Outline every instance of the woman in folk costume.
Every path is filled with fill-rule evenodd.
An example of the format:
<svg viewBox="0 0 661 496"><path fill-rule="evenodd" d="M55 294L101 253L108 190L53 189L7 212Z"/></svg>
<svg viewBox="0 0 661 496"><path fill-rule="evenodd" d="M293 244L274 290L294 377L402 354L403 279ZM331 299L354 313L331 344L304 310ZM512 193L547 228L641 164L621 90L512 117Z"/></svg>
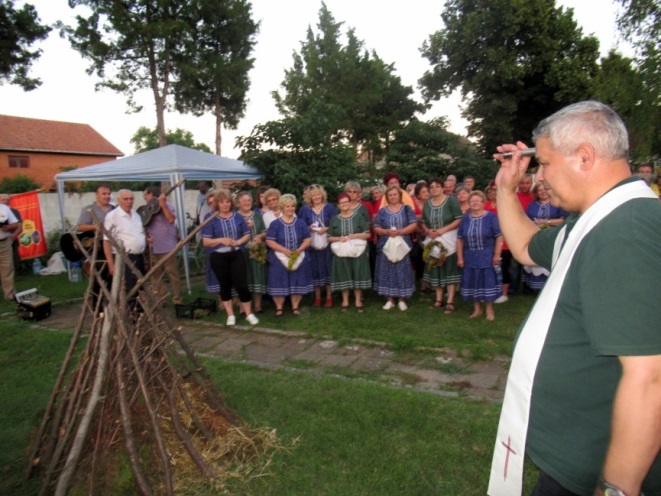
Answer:
<svg viewBox="0 0 661 496"><path fill-rule="evenodd" d="M457 286L461 281L461 269L457 266L456 243L456 233L462 218L462 212L457 198L444 193L442 178L434 178L429 182L430 198L424 205L421 226L426 236L431 240L439 240L448 252L442 264L426 263L423 278L435 290L435 297L434 308L440 308L444 306L444 291L447 287L447 300L445 314L451 314L456 310L455 301Z"/></svg>
<svg viewBox="0 0 661 496"><path fill-rule="evenodd" d="M332 307L331 284L331 275L332 253L326 238L329 224L331 220L337 213L335 207L327 201L327 194L322 185L314 184L306 188L303 197L305 203L299 211L298 216L308 225L312 238L312 245L308 253L311 259L312 275L315 296L314 301L315 308L321 306L322 289L325 289L325 307Z"/></svg>
<svg viewBox="0 0 661 496"><path fill-rule="evenodd" d="M331 220L328 232L328 241L332 243L334 254L332 263L331 282L333 291L341 291L342 297L341 310L345 311L349 308L350 291L353 289L356 309L359 313L363 313L362 294L363 290L371 287L372 283L369 262L369 251L366 243L370 236L370 225L363 217L351 209L350 197L345 193L340 193L337 200L340 213ZM362 253L357 256L349 256L341 253L337 246L348 243L363 245Z"/></svg>
<svg viewBox="0 0 661 496"><path fill-rule="evenodd" d="M374 289L378 294L387 298L387 303L383 306L383 310L389 310L395 306L394 299L398 299L397 307L404 312L408 307L405 300L411 297L415 290L415 283L413 270L408 254L412 245L411 236L417 229L417 221L413 210L407 205L402 204L402 194L399 186L391 186L386 190L387 205L379 210L374 220L374 232L380 237L377 246L377 254L374 283ZM405 252L402 259L393 252L398 251L403 247ZM396 245L398 250L393 249Z"/></svg>

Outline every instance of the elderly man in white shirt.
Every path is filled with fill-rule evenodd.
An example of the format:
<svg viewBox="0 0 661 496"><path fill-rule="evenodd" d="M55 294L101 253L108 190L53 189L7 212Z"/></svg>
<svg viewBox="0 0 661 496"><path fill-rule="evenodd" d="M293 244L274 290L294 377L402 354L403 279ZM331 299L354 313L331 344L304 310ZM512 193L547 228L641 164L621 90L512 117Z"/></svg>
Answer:
<svg viewBox="0 0 661 496"><path fill-rule="evenodd" d="M146 246L146 237L140 216L132 210L134 199L133 194L130 190L122 189L117 194L118 207L107 214L104 222L105 232L103 245L110 274L115 276L115 266L114 255L116 251L112 246L108 237L108 233L124 248L129 259L133 262L140 272L144 272L144 260L143 256ZM126 292L130 291L137 282L137 278L127 266L124 273ZM131 301L129 306L134 307L135 302Z"/></svg>

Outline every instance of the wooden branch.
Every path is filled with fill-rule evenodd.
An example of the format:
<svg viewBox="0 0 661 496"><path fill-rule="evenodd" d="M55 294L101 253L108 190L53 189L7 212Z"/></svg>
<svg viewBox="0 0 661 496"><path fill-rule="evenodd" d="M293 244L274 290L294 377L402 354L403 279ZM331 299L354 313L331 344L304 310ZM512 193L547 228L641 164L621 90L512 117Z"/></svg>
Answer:
<svg viewBox="0 0 661 496"><path fill-rule="evenodd" d="M111 313L103 322L97 367L95 379L92 387L92 391L83 415L80 421L79 426L63 470L58 479L55 491L55 496L65 496L68 490L69 484L79 458L83 444L87 435L92 416L100 398L99 395L105 376L110 344L112 321L115 317L115 311L112 306L112 301L109 306ZM112 290L111 294L116 302L122 277L118 277L113 280ZM123 265L123 261L121 257L117 261L117 266L122 271Z"/></svg>

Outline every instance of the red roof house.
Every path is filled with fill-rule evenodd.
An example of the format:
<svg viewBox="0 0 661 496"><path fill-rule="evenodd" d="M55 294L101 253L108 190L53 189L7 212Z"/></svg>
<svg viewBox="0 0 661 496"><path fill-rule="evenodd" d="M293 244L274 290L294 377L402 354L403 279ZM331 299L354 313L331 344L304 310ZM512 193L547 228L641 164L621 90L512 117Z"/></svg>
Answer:
<svg viewBox="0 0 661 496"><path fill-rule="evenodd" d="M78 168L113 160L124 154L90 126L85 124L0 115L0 178L24 175L32 178L46 190L55 189L54 175L74 167Z"/></svg>

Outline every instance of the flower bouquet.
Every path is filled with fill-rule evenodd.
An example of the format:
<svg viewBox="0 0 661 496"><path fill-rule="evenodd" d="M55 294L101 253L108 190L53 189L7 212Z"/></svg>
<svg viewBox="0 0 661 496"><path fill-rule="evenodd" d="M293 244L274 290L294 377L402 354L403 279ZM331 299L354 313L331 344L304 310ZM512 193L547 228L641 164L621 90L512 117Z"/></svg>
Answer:
<svg viewBox="0 0 661 496"><path fill-rule="evenodd" d="M448 251L440 241L432 240L425 244L422 256L424 262L426 263L429 270L435 267L439 267L443 265L448 255Z"/></svg>
<svg viewBox="0 0 661 496"><path fill-rule="evenodd" d="M263 264L266 262L267 257L267 253L266 246L262 243L257 243L250 241L247 246L249 257L257 261L258 263Z"/></svg>
<svg viewBox="0 0 661 496"><path fill-rule="evenodd" d="M295 267L297 267L296 263L299 257L299 252L293 250L289 256L289 258L287 268L288 272L289 271L295 270Z"/></svg>

